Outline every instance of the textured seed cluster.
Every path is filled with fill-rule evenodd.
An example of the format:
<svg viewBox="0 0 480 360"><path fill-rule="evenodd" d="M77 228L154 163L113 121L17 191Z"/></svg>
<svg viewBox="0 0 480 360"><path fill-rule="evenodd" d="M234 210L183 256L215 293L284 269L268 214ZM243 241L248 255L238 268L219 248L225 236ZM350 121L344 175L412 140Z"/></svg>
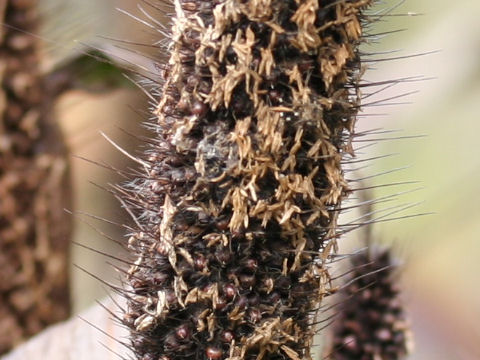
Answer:
<svg viewBox="0 0 480 360"><path fill-rule="evenodd" d="M355 269L352 275L354 281L342 291L345 301L339 310L339 316L333 329L333 340L329 358L333 360L396 360L405 359L411 348L411 337L402 304L399 298L400 290L395 277L390 251L385 250L359 254L352 258L351 262Z"/></svg>
<svg viewBox="0 0 480 360"><path fill-rule="evenodd" d="M342 158L353 153L351 142L359 104L358 83L362 71L357 48L362 39L363 12L372 0L176 0L169 60L164 73L165 82L156 108L153 126L156 132L143 161L143 174L123 188L122 195L124 203L134 215L137 226L127 244L135 256L126 280L130 287L125 293L129 303L123 321L132 331L132 347L139 360L204 359L309 359L317 310L322 299L331 292L326 261L335 248L338 234L337 219L342 201L350 192L341 167Z"/></svg>
<svg viewBox="0 0 480 360"><path fill-rule="evenodd" d="M62 210L69 207L66 187L67 173L65 150L54 123L48 115L49 103L47 84L43 81L39 71L38 40L29 33L35 32L37 22L36 1L30 0L0 0L0 81L1 85L0 94L0 354L5 352L19 342L41 330L49 324L67 318L69 310L66 267L70 217Z"/></svg>

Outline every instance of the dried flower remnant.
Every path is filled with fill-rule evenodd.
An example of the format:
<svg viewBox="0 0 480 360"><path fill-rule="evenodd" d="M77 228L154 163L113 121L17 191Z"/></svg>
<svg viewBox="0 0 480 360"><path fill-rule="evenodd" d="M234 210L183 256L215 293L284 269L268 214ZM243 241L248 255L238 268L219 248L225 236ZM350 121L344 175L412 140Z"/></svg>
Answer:
<svg viewBox="0 0 480 360"><path fill-rule="evenodd" d="M363 11L372 4L371 0L342 1L306 0L176 0L170 48L171 56L164 72L165 81L154 114L155 137L142 163L146 173L125 186L121 193L124 203L134 215L137 228L128 241L136 265L129 269L125 322L131 329L133 350L138 359L309 359L315 328L315 314L323 298L331 292L326 261L336 247L338 214L342 201L350 192L341 165L344 157L354 155L351 144L359 101L358 84L362 70L357 47L362 40Z"/></svg>
<svg viewBox="0 0 480 360"><path fill-rule="evenodd" d="M50 89L39 71L38 39L30 34L35 32L38 20L35 0L20 1L0 0L0 14L3 24L0 28L0 260L0 354L7 351L24 339L40 331L48 325L66 318L69 312L69 299L66 268L69 242L70 220L63 208L69 207L66 152L59 131L49 112L52 99Z"/></svg>
<svg viewBox="0 0 480 360"><path fill-rule="evenodd" d="M344 297L344 301L338 308L338 316L333 327L332 341L326 358L334 360L396 360L405 359L412 349L412 339L404 310L399 297L398 274L395 274L395 268L392 263L392 255L390 250L377 250L357 254L350 259L353 267L352 279L339 294Z"/></svg>

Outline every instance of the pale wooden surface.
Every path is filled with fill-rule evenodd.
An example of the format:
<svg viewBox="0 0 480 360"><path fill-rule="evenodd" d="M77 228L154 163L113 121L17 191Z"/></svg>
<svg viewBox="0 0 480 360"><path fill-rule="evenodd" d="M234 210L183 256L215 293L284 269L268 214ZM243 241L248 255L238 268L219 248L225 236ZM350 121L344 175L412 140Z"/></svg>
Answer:
<svg viewBox="0 0 480 360"><path fill-rule="evenodd" d="M0 358L0 360L108 360L117 360L128 357L128 350L114 339L125 340L128 334L125 330L112 321L111 316L107 311L99 305L95 305L84 312L63 323L50 327L10 353ZM101 303L116 313L118 309L111 299L105 299ZM111 337L102 333L99 329L108 333ZM86 323L82 318L93 324Z"/></svg>

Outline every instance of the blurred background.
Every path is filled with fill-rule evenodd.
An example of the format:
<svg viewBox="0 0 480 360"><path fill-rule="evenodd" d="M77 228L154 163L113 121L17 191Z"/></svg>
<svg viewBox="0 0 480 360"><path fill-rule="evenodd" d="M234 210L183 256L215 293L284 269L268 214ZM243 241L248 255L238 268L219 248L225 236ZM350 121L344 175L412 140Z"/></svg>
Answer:
<svg viewBox="0 0 480 360"><path fill-rule="evenodd" d="M416 345L412 360L480 359L480 324L480 291L476 285L480 270L480 203L477 199L480 179L479 123L480 89L480 2L473 0L412 0L403 2L389 0L378 4L379 9L399 5L391 14L410 16L385 16L371 29L372 33L401 30L363 47L364 52L399 51L375 56L371 58L400 57L431 52L425 55L389 61L372 62L365 78L373 81L417 77L425 80L401 83L367 99L373 105L365 107L359 121L359 131L371 129L398 130L397 132L370 136L372 146L361 150L361 157L395 154L368 164L360 173L365 176L405 167L405 169L370 179L370 184L379 185L407 181L419 181L415 184L379 187L372 192L375 197L421 188L399 197L399 204L420 204L394 216L434 213L429 215L379 223L374 226L374 233L378 241L393 245L404 266L402 273L404 297L412 323ZM99 134L101 130L124 148L134 153L139 141L122 130L138 135L143 131L140 123L148 106L146 97L135 87L93 94L80 89L64 95L56 108L73 154L120 168L133 166ZM52 61L44 66L52 66L73 55L80 44L86 43L101 47L108 46L125 55L122 48L131 46L102 37L149 43L159 38L153 32L114 8L123 8L145 19L134 0L83 1L73 0L44 0L44 29L42 35L46 40L45 50ZM90 182L103 186L123 180L115 173L77 158L72 158L76 210L118 221L124 216L117 202L105 191ZM94 227L117 239L122 239L123 229L85 216L77 215L75 241L115 255L121 250L99 234ZM101 283L79 270L72 268L73 296L77 313L107 294ZM108 281L115 281L116 275L105 257L74 245L71 261ZM413 91L418 92L396 99L380 101ZM423 137L382 141L386 138L417 136ZM355 241L355 234L350 234L350 243Z"/></svg>

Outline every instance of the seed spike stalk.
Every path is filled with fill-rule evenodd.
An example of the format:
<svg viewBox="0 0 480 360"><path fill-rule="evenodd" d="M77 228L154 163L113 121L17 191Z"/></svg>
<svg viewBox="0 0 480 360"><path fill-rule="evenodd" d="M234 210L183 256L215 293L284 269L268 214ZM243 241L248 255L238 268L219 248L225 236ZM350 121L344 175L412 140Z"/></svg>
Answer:
<svg viewBox="0 0 480 360"><path fill-rule="evenodd" d="M163 69L164 84L151 95L157 99L150 128L154 130L154 141L148 141L145 158L135 160L143 165L142 175L116 190L121 203L131 214L137 230L130 234L128 245L135 263L125 276L127 304L124 324L130 328L133 353L140 360L216 359L312 359L311 350L322 300L337 290L331 287L330 260L336 253L338 237L344 230L336 223L342 203L352 191L344 175L344 163L354 163L355 122L361 105L361 78L365 70L358 47L363 40L363 28L372 21L365 13L373 0L175 0L168 63ZM149 17L149 26L157 26L153 15Z"/></svg>

